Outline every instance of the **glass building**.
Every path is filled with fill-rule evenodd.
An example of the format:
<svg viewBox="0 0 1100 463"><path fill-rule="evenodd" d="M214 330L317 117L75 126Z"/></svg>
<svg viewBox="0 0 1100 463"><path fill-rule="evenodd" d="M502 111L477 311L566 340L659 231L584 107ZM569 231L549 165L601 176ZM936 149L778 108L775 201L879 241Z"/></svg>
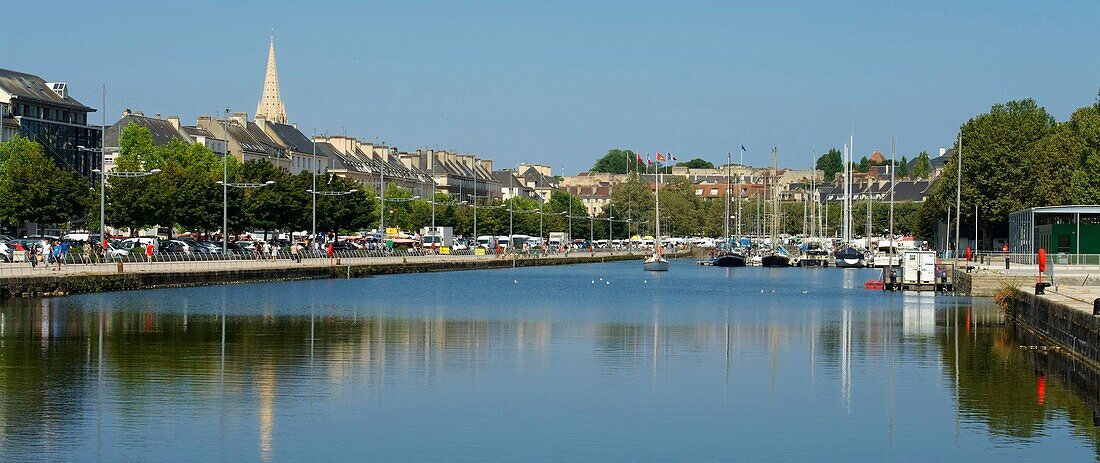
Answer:
<svg viewBox="0 0 1100 463"><path fill-rule="evenodd" d="M17 135L34 140L42 145L45 153L63 168L72 170L91 180L93 175L92 170L100 168L100 155L97 151L79 150L79 146L95 149L101 148L101 128L87 125L88 113L95 111L69 96L66 83L49 83L37 76L8 70L0 69L0 141L7 140Z"/></svg>

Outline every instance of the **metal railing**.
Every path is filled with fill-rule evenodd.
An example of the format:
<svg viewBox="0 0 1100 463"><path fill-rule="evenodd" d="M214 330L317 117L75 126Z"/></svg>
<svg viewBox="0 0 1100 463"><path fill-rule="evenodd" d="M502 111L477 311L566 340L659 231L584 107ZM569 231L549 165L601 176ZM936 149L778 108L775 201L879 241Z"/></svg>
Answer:
<svg viewBox="0 0 1100 463"><path fill-rule="evenodd" d="M541 258L548 259L581 256L607 256L645 253L643 249L607 248L585 249L575 248L567 251L558 250L547 252L536 249L497 252L497 249L485 249L482 255L475 249L450 249L448 253L424 249L376 249L338 250L330 257L324 249L318 250L307 249L296 254L281 248L275 254L250 251L223 253L158 253L148 257L143 254L132 253L119 256L86 256L80 253L72 253L61 257L60 261L48 258L32 266L29 261L0 263L0 278L9 277L54 275L101 274L124 272L187 272L217 270L272 269L308 266L391 264L422 262L438 262Z"/></svg>

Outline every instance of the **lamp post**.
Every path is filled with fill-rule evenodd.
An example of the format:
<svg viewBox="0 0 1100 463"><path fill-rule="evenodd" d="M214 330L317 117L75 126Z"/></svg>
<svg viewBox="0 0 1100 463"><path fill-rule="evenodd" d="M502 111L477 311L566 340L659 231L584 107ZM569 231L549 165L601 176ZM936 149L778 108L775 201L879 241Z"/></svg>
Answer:
<svg viewBox="0 0 1100 463"><path fill-rule="evenodd" d="M227 245L228 239L227 208L227 194L228 188L259 188L271 185L275 183L272 179L263 183L230 183L223 181L218 181L215 183L223 186L223 228L222 232L223 242L223 253L228 254L228 249Z"/></svg>
<svg viewBox="0 0 1100 463"><path fill-rule="evenodd" d="M312 213L314 218L314 233L311 239L316 239L316 199L318 195L323 196L340 196L352 194L358 191L357 189L352 189L345 191L318 191L315 189L307 189L306 191L312 195L313 199L313 209Z"/></svg>
<svg viewBox="0 0 1100 463"><path fill-rule="evenodd" d="M385 171L385 154L386 148L384 140L382 143L382 152L380 166L380 186L379 190L380 208L380 220L378 232L382 235L383 241L385 237L385 224L384 220L385 210L385 179L384 175Z"/></svg>
<svg viewBox="0 0 1100 463"><path fill-rule="evenodd" d="M153 169L149 171L116 171L106 172L99 169L93 169L92 172L101 175L101 184L105 184L107 177L134 178L147 176L161 172L161 169ZM100 205L101 203L100 228L101 235L100 240L104 247L106 242L105 231L105 189L101 186Z"/></svg>
<svg viewBox="0 0 1100 463"><path fill-rule="evenodd" d="M105 216L105 176L101 176L100 181L100 243L104 248L106 243L104 218ZM102 133L101 136L101 148L88 148L82 145L78 145L78 150L92 152L96 152L100 153L100 169L94 169L93 172L98 172L105 171L105 152L109 149L120 149L116 147L106 147L102 146ZM1 132L3 127L0 127Z"/></svg>

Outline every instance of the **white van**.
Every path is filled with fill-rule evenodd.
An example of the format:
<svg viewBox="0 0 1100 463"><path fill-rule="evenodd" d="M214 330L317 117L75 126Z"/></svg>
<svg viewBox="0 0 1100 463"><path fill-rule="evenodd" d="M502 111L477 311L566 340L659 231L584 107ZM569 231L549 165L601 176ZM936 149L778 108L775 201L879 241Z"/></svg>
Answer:
<svg viewBox="0 0 1100 463"><path fill-rule="evenodd" d="M497 245L497 237L490 235L484 235L476 237L477 246L482 248L491 249L495 249Z"/></svg>

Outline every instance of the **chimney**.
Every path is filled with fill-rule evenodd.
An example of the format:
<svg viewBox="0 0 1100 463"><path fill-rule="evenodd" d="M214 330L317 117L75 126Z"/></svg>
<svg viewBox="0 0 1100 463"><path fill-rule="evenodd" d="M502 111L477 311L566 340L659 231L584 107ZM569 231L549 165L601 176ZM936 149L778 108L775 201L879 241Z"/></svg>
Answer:
<svg viewBox="0 0 1100 463"><path fill-rule="evenodd" d="M946 149L945 147L940 147L939 150L939 156L943 156L945 155L947 150Z"/></svg>
<svg viewBox="0 0 1100 463"><path fill-rule="evenodd" d="M493 172L493 164L492 160L486 159L481 159L478 161L480 166L485 170L489 172Z"/></svg>
<svg viewBox="0 0 1100 463"><path fill-rule="evenodd" d="M242 126L246 126L248 121L247 118L247 113L243 112L236 112L232 114L231 119L236 122Z"/></svg>
<svg viewBox="0 0 1100 463"><path fill-rule="evenodd" d="M181 130L180 129L180 118L177 116L169 116L167 120L172 127L177 131Z"/></svg>
<svg viewBox="0 0 1100 463"><path fill-rule="evenodd" d="M141 117L145 117L144 116L143 112L139 111L135 111L134 113L133 111L133 115Z"/></svg>
<svg viewBox="0 0 1100 463"><path fill-rule="evenodd" d="M201 123L204 122L208 122L212 120L212 117L208 115L201 115L197 117L197 122Z"/></svg>
<svg viewBox="0 0 1100 463"><path fill-rule="evenodd" d="M130 108L125 108L122 113L122 117L124 117L128 116L132 114L132 112Z"/></svg>

